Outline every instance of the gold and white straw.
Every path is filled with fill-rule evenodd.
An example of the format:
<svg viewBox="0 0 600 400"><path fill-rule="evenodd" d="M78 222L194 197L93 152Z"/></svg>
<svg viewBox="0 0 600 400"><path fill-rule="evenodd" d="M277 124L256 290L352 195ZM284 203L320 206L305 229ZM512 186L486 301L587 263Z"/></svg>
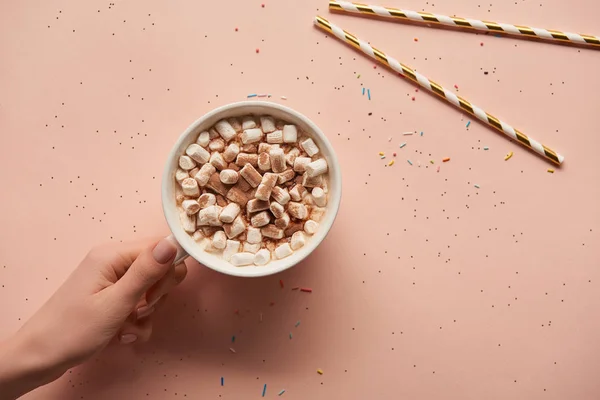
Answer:
<svg viewBox="0 0 600 400"><path fill-rule="evenodd" d="M359 14L367 16L374 16L401 21L408 21L430 25L442 25L456 28L493 33L507 34L518 37L536 38L556 43L561 42L594 47L600 50L600 38L595 36L539 28L486 21L414 11L342 1L329 1L329 7L330 11Z"/></svg>
<svg viewBox="0 0 600 400"><path fill-rule="evenodd" d="M556 164L560 165L565 158L551 149L531 138L473 104L405 65L376 48L372 47L369 43L358 38L352 34L329 22L327 19L317 16L314 22L316 26L332 34L343 41L397 72L402 76L409 79L420 86L434 93L462 110L467 112L485 123L489 125L537 153L545 157Z"/></svg>

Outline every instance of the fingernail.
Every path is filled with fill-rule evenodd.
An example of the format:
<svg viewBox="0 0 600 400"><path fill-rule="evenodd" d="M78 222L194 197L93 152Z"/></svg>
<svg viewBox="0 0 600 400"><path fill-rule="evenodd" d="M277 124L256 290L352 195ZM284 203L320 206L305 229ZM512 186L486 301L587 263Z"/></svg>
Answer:
<svg viewBox="0 0 600 400"><path fill-rule="evenodd" d="M148 307L150 307L154 308L154 307L157 303L164 295L161 295L161 296L154 300L149 303L148 302Z"/></svg>
<svg viewBox="0 0 600 400"><path fill-rule="evenodd" d="M124 334L119 337L121 344L129 344L134 342L137 340L137 336L134 334Z"/></svg>
<svg viewBox="0 0 600 400"><path fill-rule="evenodd" d="M148 316L153 313L155 309L154 308L153 306L141 306L143 307L139 307L136 312L136 315L138 319L147 317Z"/></svg>
<svg viewBox="0 0 600 400"><path fill-rule="evenodd" d="M175 257L177 250L176 246L173 243L166 239L162 239L155 247L153 251L153 257L158 263L162 264L166 263Z"/></svg>

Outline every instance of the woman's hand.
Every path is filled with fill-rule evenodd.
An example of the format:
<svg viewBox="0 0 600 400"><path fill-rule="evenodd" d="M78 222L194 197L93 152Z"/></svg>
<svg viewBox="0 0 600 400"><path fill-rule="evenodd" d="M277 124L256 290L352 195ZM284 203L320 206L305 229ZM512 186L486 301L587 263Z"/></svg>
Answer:
<svg viewBox="0 0 600 400"><path fill-rule="evenodd" d="M38 312L8 341L0 345L0 400L15 398L41 385L55 380L70 368L83 362L104 348L112 341L125 345L148 339L152 331L152 313L164 300L167 293L185 278L187 271L185 264L172 265L177 250L175 245L167 239L106 245L92 249L66 281Z"/></svg>

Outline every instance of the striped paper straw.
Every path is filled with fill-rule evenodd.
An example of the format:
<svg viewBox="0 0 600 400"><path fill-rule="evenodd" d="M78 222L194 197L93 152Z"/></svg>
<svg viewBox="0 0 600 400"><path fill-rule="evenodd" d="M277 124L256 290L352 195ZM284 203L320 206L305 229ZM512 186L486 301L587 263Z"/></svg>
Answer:
<svg viewBox="0 0 600 400"><path fill-rule="evenodd" d="M314 22L316 26L326 31L331 33L341 40L347 43L397 72L402 76L409 79L424 88L438 95L450 103L474 116L485 123L491 126L530 149L559 165L563 162L564 157L558 154L553 150L543 145L478 107L435 82L431 80L407 66L403 64L350 33L331 23L327 19L317 16Z"/></svg>
<svg viewBox="0 0 600 400"><path fill-rule="evenodd" d="M368 5L343 1L329 1L329 7L331 11L356 13L368 16L376 16L398 20L409 21L426 24L435 24L487 32L510 34L510 35L547 40L551 42L561 42L581 45L600 46L600 38L590 35L586 35L567 32L500 23L457 17L452 17L443 15L384 7L375 5Z"/></svg>

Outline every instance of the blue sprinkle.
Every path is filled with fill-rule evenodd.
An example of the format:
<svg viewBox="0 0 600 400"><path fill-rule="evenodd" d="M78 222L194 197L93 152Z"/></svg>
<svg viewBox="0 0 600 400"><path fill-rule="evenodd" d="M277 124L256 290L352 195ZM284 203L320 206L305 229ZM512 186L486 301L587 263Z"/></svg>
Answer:
<svg viewBox="0 0 600 400"><path fill-rule="evenodd" d="M234 343L235 341L235 337L236 339L235 335L233 336L232 337L231 342Z"/></svg>
<svg viewBox="0 0 600 400"><path fill-rule="evenodd" d="M471 123L471 121L468 121L466 125L467 129L470 125Z"/></svg>
<svg viewBox="0 0 600 400"><path fill-rule="evenodd" d="M413 163L409 160L406 161L411 165L413 165Z"/></svg>
<svg viewBox="0 0 600 400"><path fill-rule="evenodd" d="M365 89L366 90L363 86L362 91L362 95L366 94L365 93Z"/></svg>
<svg viewBox="0 0 600 400"><path fill-rule="evenodd" d="M246 96L248 97L247 98L257 97L257 94L250 94Z"/></svg>
<svg viewBox="0 0 600 400"><path fill-rule="evenodd" d="M420 133L420 136L424 136L422 135L424 134L422 130Z"/></svg>
<svg viewBox="0 0 600 400"><path fill-rule="evenodd" d="M285 389L281 390L278 394L278 396L280 396L285 393Z"/></svg>
<svg viewBox="0 0 600 400"><path fill-rule="evenodd" d="M224 386L224 377L221 377L221 386Z"/></svg>
<svg viewBox="0 0 600 400"><path fill-rule="evenodd" d="M262 395L262 397L265 397L266 394L267 384L264 384Z"/></svg>
<svg viewBox="0 0 600 400"><path fill-rule="evenodd" d="M295 327L298 327L300 325L300 321L297 321L296 325L295 323Z"/></svg>
<svg viewBox="0 0 600 400"><path fill-rule="evenodd" d="M368 98L370 100L371 100L370 89L367 90Z"/></svg>

